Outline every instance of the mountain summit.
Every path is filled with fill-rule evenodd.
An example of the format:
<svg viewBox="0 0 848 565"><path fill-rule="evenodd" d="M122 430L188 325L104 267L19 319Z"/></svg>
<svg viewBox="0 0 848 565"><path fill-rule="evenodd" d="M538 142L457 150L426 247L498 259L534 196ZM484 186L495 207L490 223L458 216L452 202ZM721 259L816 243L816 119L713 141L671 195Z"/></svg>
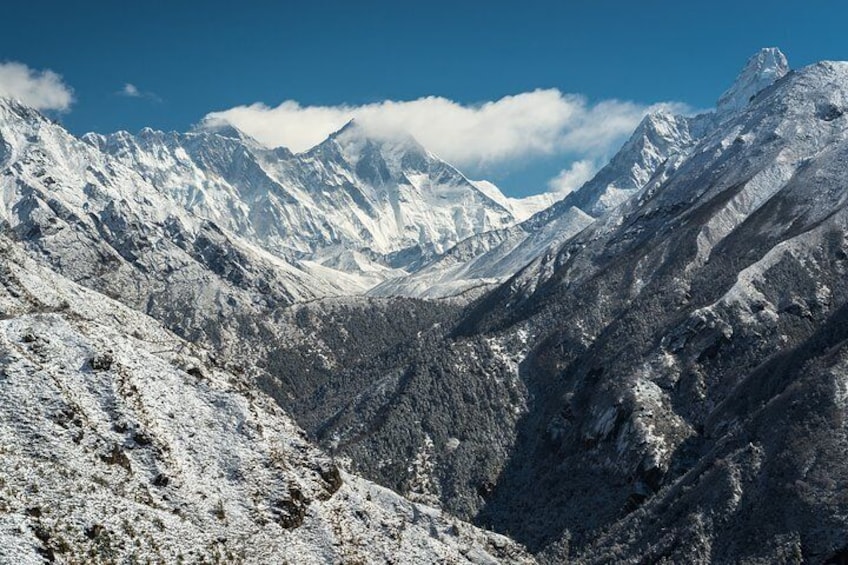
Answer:
<svg viewBox="0 0 848 565"><path fill-rule="evenodd" d="M762 49L750 58L732 86L719 98L717 105L718 114L734 112L745 108L757 94L787 74L790 69L787 59L783 53L776 47Z"/></svg>

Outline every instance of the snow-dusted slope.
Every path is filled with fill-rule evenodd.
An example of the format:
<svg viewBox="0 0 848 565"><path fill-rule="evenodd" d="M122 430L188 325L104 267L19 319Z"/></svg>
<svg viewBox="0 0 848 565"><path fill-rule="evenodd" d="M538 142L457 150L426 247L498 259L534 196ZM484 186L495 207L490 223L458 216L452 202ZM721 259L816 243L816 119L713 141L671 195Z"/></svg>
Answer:
<svg viewBox="0 0 848 565"><path fill-rule="evenodd" d="M489 298L469 317L475 331L508 328L512 336L532 325L541 333L527 375L538 388L540 403L518 440L511 477L502 483L486 518L501 520L505 529L540 539L512 511L520 503L561 524L551 529L553 538L570 542L571 551L551 547L551 555L591 562L667 561L728 562L837 562L846 556L845 440L845 354L848 341L848 287L845 282L848 223L848 62L822 62L788 74L705 135L665 179L652 180L634 197L575 237L549 258L534 263ZM605 475L603 491L613 502L587 513L597 499L574 504L575 496ZM598 540L575 552L574 532L583 532L587 523L597 523ZM537 483L558 483L536 498Z"/></svg>
<svg viewBox="0 0 848 565"><path fill-rule="evenodd" d="M671 157L684 155L705 132L713 121L709 113L691 118L658 111L645 117L628 140L610 162L582 187L575 192L570 202L594 217L598 217L625 201L643 187ZM536 222L544 222L544 217L539 217Z"/></svg>
<svg viewBox="0 0 848 565"><path fill-rule="evenodd" d="M303 433L270 399L252 389L251 375L234 375L216 366L215 357L164 330L157 322L37 265L4 236L0 236L0 499L0 561L20 563L65 562L285 562L308 563L349 562L530 562L529 558L508 539L482 531L342 471L306 441Z"/></svg>

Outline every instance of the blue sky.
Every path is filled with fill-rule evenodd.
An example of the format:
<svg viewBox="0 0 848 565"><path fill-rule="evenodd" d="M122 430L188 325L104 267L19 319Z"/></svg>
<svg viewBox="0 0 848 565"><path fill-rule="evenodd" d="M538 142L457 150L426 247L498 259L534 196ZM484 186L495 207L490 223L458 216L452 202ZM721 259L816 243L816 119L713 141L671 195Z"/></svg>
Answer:
<svg viewBox="0 0 848 565"><path fill-rule="evenodd" d="M73 102L57 116L72 132L156 129L185 130L209 113L260 102L272 108L289 100L286 113L268 114L258 110L246 118L262 124L278 118L290 128L318 128L314 131L290 131L281 138L305 144L347 113L364 107L375 116L384 111L383 101L416 101L432 95L438 98L392 109L392 122L420 124L435 112L443 112L422 135L472 176L490 178L514 195L544 191L553 176L577 162L595 168L622 140L622 131L650 105L668 101L699 109L711 107L751 54L763 46L780 46L794 68L822 59L848 59L848 3L816 1L799 2L541 1L470 1L384 2L380 1L240 2L124 2L89 0L84 2L50 1L6 3L0 23L0 61L19 62L35 72L49 69L61 76L61 84L72 90ZM572 135L570 143L545 136L545 113L556 114ZM609 116L620 121L599 133L592 127ZM538 114L525 132L522 118L535 110ZM456 121L468 126L461 133L449 131ZM579 127L568 121L575 111L581 118ZM488 102L493 103L485 114L475 111ZM582 148L594 139L598 147ZM612 100L628 104L604 106ZM322 112L301 112L315 106Z"/></svg>

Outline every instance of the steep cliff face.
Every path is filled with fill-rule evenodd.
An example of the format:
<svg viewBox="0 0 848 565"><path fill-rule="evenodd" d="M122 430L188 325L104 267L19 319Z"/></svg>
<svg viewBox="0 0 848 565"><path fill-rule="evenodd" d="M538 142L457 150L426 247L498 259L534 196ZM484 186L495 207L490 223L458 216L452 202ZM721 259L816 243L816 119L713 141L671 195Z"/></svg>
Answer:
<svg viewBox="0 0 848 565"><path fill-rule="evenodd" d="M789 73L790 68L786 57L778 48L764 48L750 58L732 86L719 98L717 105L717 113L721 116L727 116L747 108L756 96L761 92Z"/></svg>

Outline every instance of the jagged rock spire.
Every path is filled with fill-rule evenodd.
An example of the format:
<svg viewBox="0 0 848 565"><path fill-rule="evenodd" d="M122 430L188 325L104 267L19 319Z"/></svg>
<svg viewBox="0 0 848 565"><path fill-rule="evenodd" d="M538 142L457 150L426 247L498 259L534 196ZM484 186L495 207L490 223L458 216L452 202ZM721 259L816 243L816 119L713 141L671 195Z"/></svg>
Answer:
<svg viewBox="0 0 848 565"><path fill-rule="evenodd" d="M787 74L790 70L787 59L783 53L776 47L762 49L750 58L732 86L719 98L717 105L717 112L722 113L735 112L745 108L756 94Z"/></svg>

